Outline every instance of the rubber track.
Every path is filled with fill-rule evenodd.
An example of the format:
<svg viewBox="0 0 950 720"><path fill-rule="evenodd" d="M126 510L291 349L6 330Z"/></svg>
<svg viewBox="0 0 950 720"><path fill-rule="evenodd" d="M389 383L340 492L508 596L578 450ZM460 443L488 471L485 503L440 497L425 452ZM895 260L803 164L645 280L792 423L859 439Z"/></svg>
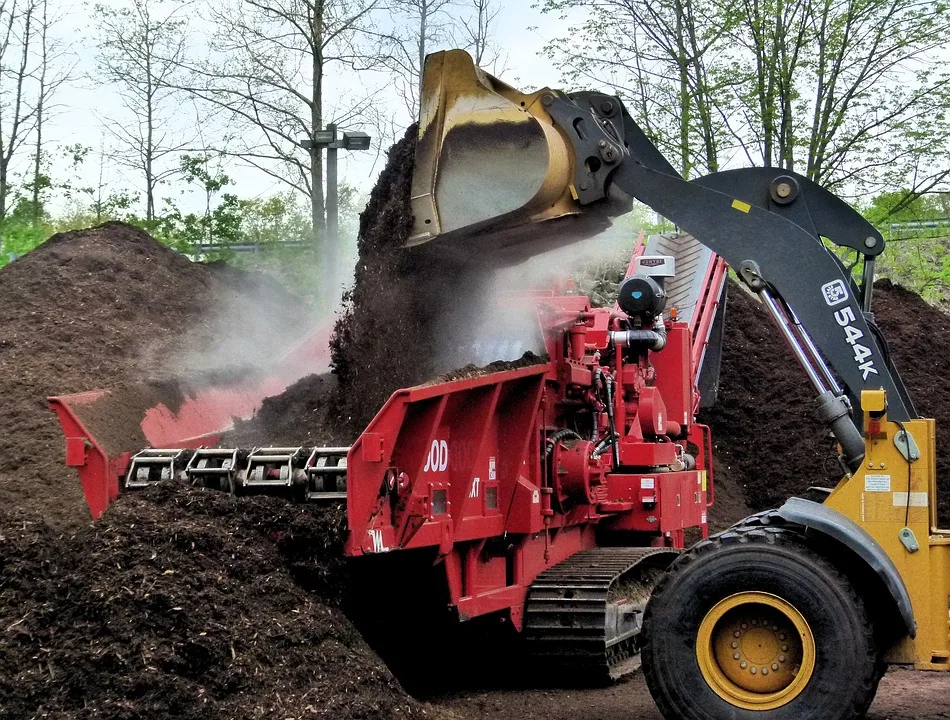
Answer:
<svg viewBox="0 0 950 720"><path fill-rule="evenodd" d="M539 658L552 671L586 682L607 682L637 669L637 635L606 642L606 623L609 593L612 584L648 557L676 552L666 548L596 548L577 553L539 575L531 586L526 603L524 634L534 656ZM647 588L644 593L644 607L649 593Z"/></svg>

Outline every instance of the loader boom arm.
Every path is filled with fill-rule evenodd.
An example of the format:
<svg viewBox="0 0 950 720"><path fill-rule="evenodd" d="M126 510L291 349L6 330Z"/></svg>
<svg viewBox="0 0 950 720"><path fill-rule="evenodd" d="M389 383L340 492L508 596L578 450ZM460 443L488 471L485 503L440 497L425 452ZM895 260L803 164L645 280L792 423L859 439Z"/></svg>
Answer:
<svg viewBox="0 0 950 720"><path fill-rule="evenodd" d="M607 198L612 186L650 206L724 258L752 290L759 293L820 394L846 395L856 409L863 389L885 389L891 418L905 421L917 417L908 393L888 357L869 310L874 260L884 247L884 239L863 217L837 197L800 175L774 167L725 171L687 182L672 168L624 109L619 99L598 93L565 94L552 92L542 100L555 123L573 145L576 159L574 180L580 204L592 204ZM823 243L822 238L863 255L865 272L860 288L836 255ZM854 442L860 441L859 419L854 420Z"/></svg>

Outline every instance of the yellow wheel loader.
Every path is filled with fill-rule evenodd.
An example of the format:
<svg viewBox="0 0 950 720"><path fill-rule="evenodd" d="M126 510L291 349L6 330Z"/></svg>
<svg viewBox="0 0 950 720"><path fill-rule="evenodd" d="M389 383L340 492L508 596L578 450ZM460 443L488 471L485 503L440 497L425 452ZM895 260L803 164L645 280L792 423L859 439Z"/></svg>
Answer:
<svg viewBox="0 0 950 720"><path fill-rule="evenodd" d="M687 181L666 161L629 115L618 97L596 92L568 93L547 89L524 95L476 67L466 52L450 51L427 58L412 195L415 225L411 243L473 262L510 263L602 230L636 199L656 210L726 261L763 304L815 388L816 412L838 441L842 477L836 488L815 490L821 502L794 497L780 508L755 515L683 553L670 566L647 605L640 651L647 683L663 715L670 719L838 720L863 716L887 665L898 664L925 670L950 670L950 532L937 528L934 420L919 418L872 317L872 292L875 258L885 249L883 236L843 201L801 175L775 167L731 170ZM862 261L857 279L824 241Z"/></svg>

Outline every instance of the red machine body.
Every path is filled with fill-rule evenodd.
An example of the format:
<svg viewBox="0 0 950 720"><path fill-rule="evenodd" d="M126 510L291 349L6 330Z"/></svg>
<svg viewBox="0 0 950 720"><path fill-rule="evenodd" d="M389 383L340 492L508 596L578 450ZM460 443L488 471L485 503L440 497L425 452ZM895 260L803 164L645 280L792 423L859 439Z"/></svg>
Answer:
<svg viewBox="0 0 950 720"><path fill-rule="evenodd" d="M576 553L610 541L639 546L684 547L687 528L707 536L707 510L712 497L709 429L696 423L695 328L674 319L664 321L665 347L658 351L615 341L631 320L617 309L591 307L587 297L552 294L534 299L547 350L548 362L443 383L406 389L395 393L352 447L347 458L349 554L355 556L428 548L443 566L451 604L464 619L504 610L519 629L528 587L540 573Z"/></svg>
<svg viewBox="0 0 950 720"><path fill-rule="evenodd" d="M346 552L353 557L412 550L442 568L449 603L462 620L497 613L522 629L530 587L542 573L579 552L612 545L636 548L684 548L688 530L707 536L707 509L714 499L709 429L694 422L699 406L698 377L725 280L726 264L709 252L685 277L691 289L678 295L672 280L671 297L690 309L682 321L675 305L666 311L625 312L618 308L594 308L587 297L553 290L506 302L528 304L542 330L547 358L534 364L510 363L510 368L396 391L351 448L260 448L250 452L200 449L215 444L231 417L251 413L272 385L278 393L288 382L282 374L252 388L207 389L181 406L176 415L160 404L143 413L142 432L155 448L133 455L134 448L104 447L92 436L88 408L110 400L101 391L49 399L66 433L66 464L77 468L94 518L125 489L176 476L238 490L290 491L303 481L307 501L346 499L349 531ZM626 280L653 282L634 272L645 247L642 237ZM286 377L294 377L301 360L297 351L288 359ZM651 295L636 290L627 299L635 305ZM662 286L656 285L656 298L666 297Z"/></svg>

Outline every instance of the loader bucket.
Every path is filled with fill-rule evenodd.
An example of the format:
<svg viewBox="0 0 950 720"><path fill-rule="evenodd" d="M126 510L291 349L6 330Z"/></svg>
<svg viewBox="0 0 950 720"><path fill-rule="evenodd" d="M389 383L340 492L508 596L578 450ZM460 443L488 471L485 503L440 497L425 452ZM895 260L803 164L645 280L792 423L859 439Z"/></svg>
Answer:
<svg viewBox="0 0 950 720"><path fill-rule="evenodd" d="M451 256L495 264L507 264L599 232L610 226L610 217L630 210L628 198L584 207L575 198L573 148L546 112L542 99L549 89L525 95L475 66L471 57L460 49L431 54L426 59L412 189L413 232L408 243L409 247L431 243Z"/></svg>

